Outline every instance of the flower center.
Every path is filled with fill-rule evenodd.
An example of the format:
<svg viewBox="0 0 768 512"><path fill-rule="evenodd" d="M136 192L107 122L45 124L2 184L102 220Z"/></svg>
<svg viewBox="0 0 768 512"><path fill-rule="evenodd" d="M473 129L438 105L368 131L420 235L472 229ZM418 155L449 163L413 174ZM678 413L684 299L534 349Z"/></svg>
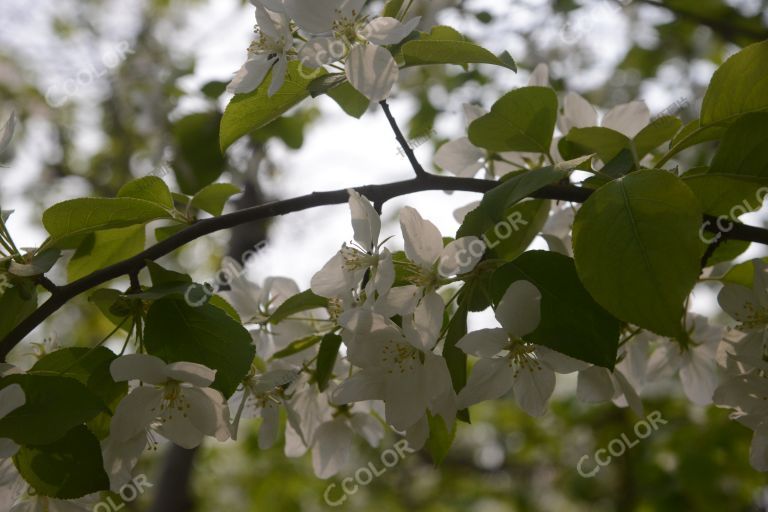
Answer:
<svg viewBox="0 0 768 512"><path fill-rule="evenodd" d="M519 339L510 338L505 348L509 351L506 357L508 358L510 367L514 368L514 378L518 377L520 371L525 370L532 372L543 369L535 353L535 348L533 344L524 341Z"/></svg>
<svg viewBox="0 0 768 512"><path fill-rule="evenodd" d="M405 343L392 342L385 345L381 354L381 362L387 369L387 373L391 374L397 371L401 374L414 369L416 365L421 364L420 355L419 351L415 348Z"/></svg>
<svg viewBox="0 0 768 512"><path fill-rule="evenodd" d="M169 381L163 388L164 395L160 405L160 409L157 413L161 424L164 424L173 419L173 414L181 414L183 418L188 416L188 411L191 406L184 396L180 383L176 381Z"/></svg>

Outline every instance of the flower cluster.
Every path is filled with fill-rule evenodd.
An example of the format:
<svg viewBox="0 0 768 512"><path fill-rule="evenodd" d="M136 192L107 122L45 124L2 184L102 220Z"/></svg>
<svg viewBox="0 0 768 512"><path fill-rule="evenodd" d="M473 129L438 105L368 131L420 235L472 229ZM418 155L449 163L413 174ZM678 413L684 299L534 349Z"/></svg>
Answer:
<svg viewBox="0 0 768 512"><path fill-rule="evenodd" d="M365 0L251 0L256 9L256 35L248 50L248 59L229 84L228 91L235 93L253 92L272 72L268 95L273 96L284 84L290 60L298 61L302 76L312 76L316 69L342 62L348 82L371 101L377 102L387 98L398 79L399 67L392 55L385 47L399 43L415 29L420 20L417 16L404 23L392 17L374 17L364 13Z"/></svg>

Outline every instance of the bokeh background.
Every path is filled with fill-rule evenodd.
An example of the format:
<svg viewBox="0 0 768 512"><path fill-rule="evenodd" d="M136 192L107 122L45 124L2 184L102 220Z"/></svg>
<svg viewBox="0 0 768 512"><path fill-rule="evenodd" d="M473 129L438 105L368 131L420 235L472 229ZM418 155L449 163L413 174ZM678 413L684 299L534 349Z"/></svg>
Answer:
<svg viewBox="0 0 768 512"><path fill-rule="evenodd" d="M234 182L246 191L227 208L235 209L316 191L405 179L412 174L382 114L373 108L360 120L349 118L328 97L307 102L277 122L238 142L225 156L218 151L218 122L229 98L224 86L245 58L254 22L251 4L235 0L35 0L0 1L0 118L15 110L20 122L13 146L0 163L0 205L16 211L8 225L19 246L37 246L46 238L39 219L44 208L67 198L89 195L112 196L125 182L154 172L175 189L190 192L214 180ZM437 469L427 454L413 454L354 495L338 511L543 511L768 510L767 478L749 468L750 431L728 420L726 410L694 407L684 400L674 381L645 396L646 409L659 411L669 423L589 479L576 472L577 460L631 429L638 418L611 405L588 407L573 400L573 383L563 380L546 418L533 420L507 401L474 408L472 425L461 425L452 451ZM428 165L437 146L464 131L462 104L469 101L489 107L505 91L525 84L536 64L548 63L552 85L559 92L576 91L604 109L635 99L645 100L653 114L672 109L687 122L695 118L708 82L716 67L742 46L768 38L768 2L764 0L437 0L414 2L426 28L435 23L451 25L496 53L508 50L520 66L519 73L488 67L431 67L404 72L391 102L394 114L420 144L415 152ZM362 447L346 472L329 482L315 479L308 458L287 459L280 448L259 452L254 434L243 439L190 452L166 446L148 456L141 467L155 487L126 510L179 511L317 511L331 509L322 501L325 488L379 457L381 452ZM197 241L161 263L183 269L199 281L212 280L224 254L239 258L245 250L266 241L247 272L257 282L272 274L292 277L305 289L311 276L351 233L346 206L301 212L263 224L255 223ZM89 346L101 340L112 328L82 296L39 329L12 356L23 364L39 343ZM398 199L384 208L385 233L397 234L397 207L411 203L450 236L458 228L452 210L477 198L474 194L429 192ZM697 287L694 310L714 316L712 287ZM685 154L687 166L707 162L712 150L706 145ZM766 225L764 210L741 219L756 225ZM754 247L739 259L763 255L766 250ZM480 313L470 320L480 326L488 317ZM66 282L64 269L53 281ZM396 442L390 436L381 449Z"/></svg>

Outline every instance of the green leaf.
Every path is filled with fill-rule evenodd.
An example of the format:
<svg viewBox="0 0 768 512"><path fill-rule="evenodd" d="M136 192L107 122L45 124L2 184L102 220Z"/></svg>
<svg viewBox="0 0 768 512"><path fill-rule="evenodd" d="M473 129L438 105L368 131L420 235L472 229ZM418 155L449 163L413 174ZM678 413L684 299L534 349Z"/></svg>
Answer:
<svg viewBox="0 0 768 512"><path fill-rule="evenodd" d="M119 290L105 288L94 291L88 298L89 302L93 303L101 312L107 318L116 326L120 325L123 331L128 331L132 325L125 319L132 314L130 303Z"/></svg>
<svg viewBox="0 0 768 512"><path fill-rule="evenodd" d="M173 124L172 132L175 149L175 157L171 163L180 189L185 194L192 195L204 187L216 181L227 167L227 159L222 155L217 140L222 117L218 111L197 113L189 115L180 119Z"/></svg>
<svg viewBox="0 0 768 512"><path fill-rule="evenodd" d="M78 426L67 432L63 438L50 444L30 446L22 446L14 458L15 465L21 475L34 489L38 495L62 499L75 499L92 493L109 489L109 479L104 470L101 449L98 439L84 426Z"/></svg>
<svg viewBox="0 0 768 512"><path fill-rule="evenodd" d="M731 122L739 115L768 109L768 40L747 47L735 54L716 70L709 85L704 97L701 110L701 126Z"/></svg>
<svg viewBox="0 0 768 512"><path fill-rule="evenodd" d="M317 359L315 375L315 380L319 388L321 392L326 389L334 367L342 340L341 336L334 333L329 333L324 336L321 341Z"/></svg>
<svg viewBox="0 0 768 512"><path fill-rule="evenodd" d="M712 215L726 215L735 219L745 213L755 211L761 207L765 196L768 189L762 189L768 184L768 180L751 176L720 174L712 174L708 172L695 174L689 172L680 177L684 182L694 193L699 200L705 213Z"/></svg>
<svg viewBox="0 0 768 512"><path fill-rule="evenodd" d="M558 103L556 93L550 88L533 86L520 88L507 93L493 105L490 112L471 123L468 132L470 140L476 146L497 152L512 151L522 151L548 154L549 152L557 116Z"/></svg>
<svg viewBox="0 0 768 512"><path fill-rule="evenodd" d="M43 214L43 223L51 237L44 245L48 247L61 244L74 237L102 230L115 229L146 223L155 219L169 218L170 214L162 207L154 203L141 199L124 197L122 198L83 198L70 200L59 203L47 209Z"/></svg>
<svg viewBox="0 0 768 512"><path fill-rule="evenodd" d="M347 80L337 86L330 89L327 93L342 109L346 113L350 116L358 119L362 117L368 109L371 101L351 85Z"/></svg>
<svg viewBox="0 0 768 512"><path fill-rule="evenodd" d="M400 11L405 0L388 0L385 4L381 14L382 17L388 17L397 18Z"/></svg>
<svg viewBox="0 0 768 512"><path fill-rule="evenodd" d="M434 27L430 34L425 34L418 39L409 41L402 46L402 54L405 60L405 65L410 66L436 64L454 64L466 67L468 64L475 63L491 64L517 71L516 65L507 52L500 57L495 55L486 49L467 40L460 34L454 30L444 30L449 27Z"/></svg>
<svg viewBox="0 0 768 512"><path fill-rule="evenodd" d="M620 329L620 322L599 305L589 294L579 279L573 259L558 253L543 251L528 251L515 260L497 269L493 276L492 294L494 303L497 305L511 284L520 280L526 280L535 285L541 293L541 322L534 332L526 336L526 340L545 346L580 360L611 369L615 365Z"/></svg>
<svg viewBox="0 0 768 512"><path fill-rule="evenodd" d="M19 282L12 287L6 290L0 297L0 340L4 339L7 334L33 312L36 310L38 302L35 286L31 283L24 286Z"/></svg>
<svg viewBox="0 0 768 512"><path fill-rule="evenodd" d="M269 322L273 324L277 324L291 315L305 311L318 308L326 308L328 305L328 299L315 294L309 289L289 298L278 307L270 317Z"/></svg>
<svg viewBox="0 0 768 512"><path fill-rule="evenodd" d="M174 205L171 193L165 182L160 178L156 176L147 176L142 178L132 181L124 185L118 192L117 197L127 197L145 200L159 205L167 209L173 210Z"/></svg>
<svg viewBox="0 0 768 512"><path fill-rule="evenodd" d="M610 128L600 127L586 127L584 128L574 128L570 130L566 137L567 141L573 144L580 150L579 153L583 155L596 153L601 160L608 162L618 156L622 150L631 146L631 140L623 134Z"/></svg>
<svg viewBox="0 0 768 512"><path fill-rule="evenodd" d="M434 416L428 412L429 436L426 443L426 447L430 454L435 466L439 466L448 454L455 438L457 426L455 421L451 430L448 429L442 417L438 416Z"/></svg>
<svg viewBox="0 0 768 512"><path fill-rule="evenodd" d="M42 357L31 368L28 373L44 375L55 375L74 378L83 384L106 404L110 404L126 393L128 388L127 383L114 381L110 372L110 364L118 357L110 350L103 347L86 348L82 347L70 347L57 350Z"/></svg>
<svg viewBox="0 0 768 512"><path fill-rule="evenodd" d="M520 255L530 245L541 230L549 217L551 202L547 200L524 200L508 209L504 214L505 222L496 223L493 228L487 229L482 238L488 248L487 257L504 259L509 261Z"/></svg>
<svg viewBox="0 0 768 512"><path fill-rule="evenodd" d="M551 167L545 167L538 169L527 171L516 175L504 181L499 185L484 194L479 206L467 214L464 221L457 232L456 238L467 236L481 236L501 222L505 222L512 225L515 219L506 219L506 213L518 202L544 187L562 179L567 176L567 171L557 170Z"/></svg>
<svg viewBox="0 0 768 512"><path fill-rule="evenodd" d="M137 225L123 228L100 231L87 235L83 240L70 260L67 267L69 280L74 281L98 270L132 257L144 250L145 244L145 225Z"/></svg>
<svg viewBox="0 0 768 512"><path fill-rule="evenodd" d="M78 380L68 377L21 374L7 376L0 381L0 386L4 387L14 383L19 384L25 392L26 403L0 420L0 437L9 438L22 445L43 445L52 443L60 439L71 429L108 410L100 399Z"/></svg>
<svg viewBox="0 0 768 512"><path fill-rule="evenodd" d="M633 139L636 157L639 161L645 156L665 142L670 140L679 132L683 122L678 118L674 116L663 116L654 120L640 131Z"/></svg>
<svg viewBox="0 0 768 512"><path fill-rule="evenodd" d="M226 183L215 183L205 187L195 194L190 203L193 207L203 210L214 216L220 216L226 203L231 196L242 192L238 186Z"/></svg>
<svg viewBox="0 0 768 512"><path fill-rule="evenodd" d="M281 359L298 353L308 349L322 341L323 337L318 335L312 335L294 341L285 348L275 353L272 357L272 359Z"/></svg>
<svg viewBox="0 0 768 512"><path fill-rule="evenodd" d="M103 347L95 347L91 349L80 347L72 347L58 350L43 357L30 369L29 374L50 375L55 375L74 378L83 384L108 407L110 412L114 412L120 400L127 394L128 386L127 382L114 382L110 372L110 364L117 356L111 351ZM89 428L101 439L107 437L111 420L111 413L106 411L88 421Z"/></svg>
<svg viewBox="0 0 768 512"><path fill-rule="evenodd" d="M454 391L458 392L465 387L467 380L467 354L456 346L459 340L467 334L467 325L468 309L466 303L462 301L450 321L446 333L442 356L445 360L450 374ZM459 411L457 416L461 421L469 422L469 413L467 409Z"/></svg>
<svg viewBox="0 0 768 512"><path fill-rule="evenodd" d="M683 303L697 280L703 244L698 235L702 214L699 203L690 189L678 178L667 172L658 170L645 170L631 174L607 184L593 193L576 214L573 230L573 242L576 265L580 279L597 302L616 317L665 336L679 336L682 330Z"/></svg>
<svg viewBox="0 0 768 512"><path fill-rule="evenodd" d="M768 112L744 114L726 129L711 165L709 172L713 174L725 174L749 176L754 176L768 179Z"/></svg>
<svg viewBox="0 0 768 512"><path fill-rule="evenodd" d="M149 353L161 358L168 363L183 361L195 362L206 366L217 371L215 382L210 386L220 391L226 397L230 397L248 373L255 355L255 351L250 334L242 325L235 321L223 310L210 304L204 304L195 308L178 299L162 298L152 304L147 314L144 336L144 345Z"/></svg>
<svg viewBox="0 0 768 512"><path fill-rule="evenodd" d="M311 72L298 61L291 61L288 66L285 82L281 89L272 97L268 97L268 89L271 82L271 72L257 89L247 94L238 94L231 100L224 113L221 123L219 140L221 151L225 150L238 139L252 131L264 126L276 119L309 96L308 86L316 78L326 72L321 69Z"/></svg>
<svg viewBox="0 0 768 512"><path fill-rule="evenodd" d="M153 286L177 284L184 284L193 283L192 279L189 275L173 271L166 269L152 260L148 260L146 263L147 269L149 270L150 276Z"/></svg>

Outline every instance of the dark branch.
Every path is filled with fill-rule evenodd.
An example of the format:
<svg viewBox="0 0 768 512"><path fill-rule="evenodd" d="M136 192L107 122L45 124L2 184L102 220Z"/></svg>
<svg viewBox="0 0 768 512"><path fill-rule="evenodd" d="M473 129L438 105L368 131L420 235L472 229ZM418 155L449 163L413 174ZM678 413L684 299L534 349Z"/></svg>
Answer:
<svg viewBox="0 0 768 512"><path fill-rule="evenodd" d="M230 213L222 216L202 220L140 253L133 257L95 272L78 280L58 288L47 301L21 322L5 337L0 346L0 360L4 361L8 353L29 333L69 301L80 294L119 277L136 273L144 267L147 260L157 260L190 242L209 234L251 222L317 207L344 203L348 201L347 189L338 190L314 193L286 200L276 201ZM378 185L371 185L355 188L375 204L381 204L393 198L418 192L432 190L477 192L484 193L499 185L498 181L440 176L428 174L414 179ZM530 196L536 198L582 203L591 195L592 190L570 185L557 184L544 187ZM768 245L768 230L733 222L731 230L721 233L724 239L750 241ZM705 230L717 233L717 218L705 216Z"/></svg>
<svg viewBox="0 0 768 512"><path fill-rule="evenodd" d="M426 172L417 159L410 145L404 136L393 115L386 100L382 100L380 103L384 112L395 135L397 141L401 147L409 161L417 177L427 176Z"/></svg>

